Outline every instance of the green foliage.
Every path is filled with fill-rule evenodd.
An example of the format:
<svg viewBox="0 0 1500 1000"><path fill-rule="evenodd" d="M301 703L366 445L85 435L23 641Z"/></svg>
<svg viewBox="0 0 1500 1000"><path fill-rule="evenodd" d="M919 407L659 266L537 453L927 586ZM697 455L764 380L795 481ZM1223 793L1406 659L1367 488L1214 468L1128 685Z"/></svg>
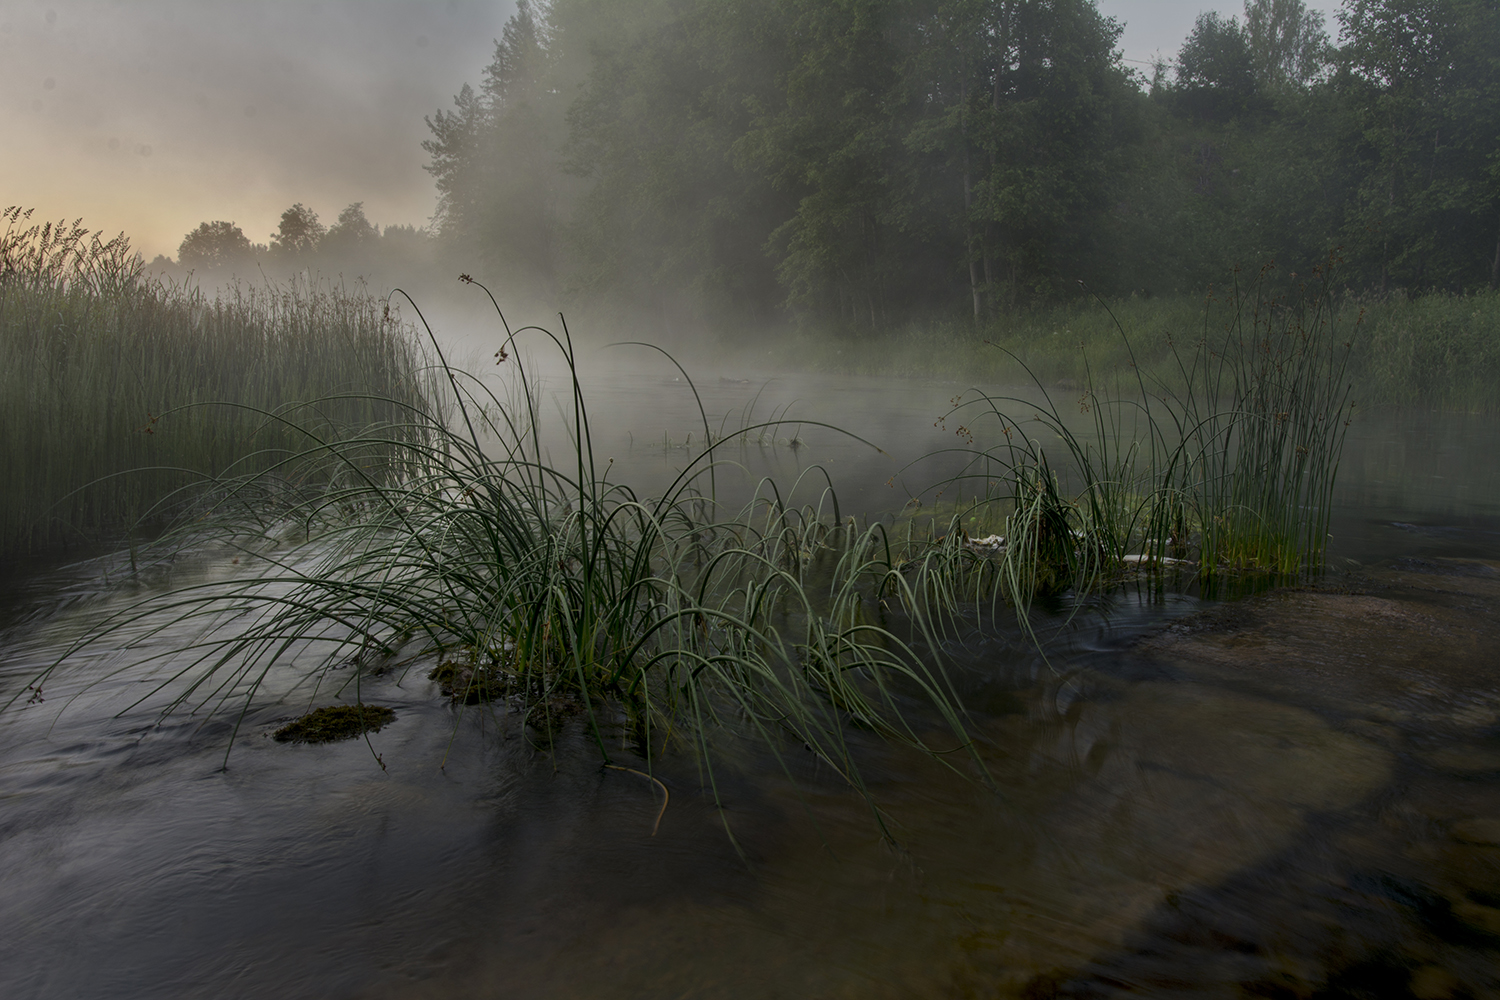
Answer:
<svg viewBox="0 0 1500 1000"><path fill-rule="evenodd" d="M561 269L554 277L580 294L629 298L667 317L683 296L721 317L763 316L780 304L801 317L858 332L887 327L920 309L944 309L958 277L980 309L1057 287L1067 258L1090 244L1086 227L1104 209L1118 135L1129 119L1130 87L1109 54L1119 30L1082 0L1056 4L904 4L888 0L754 5L646 0L603 6L581 0L560 0L543 9L522 5L497 48L496 65L526 70L488 73L486 87L460 91L454 109L430 118L432 165L442 199L442 238L494 267L507 260L545 261ZM551 176L559 159L581 183L570 187Z"/></svg>
<svg viewBox="0 0 1500 1000"><path fill-rule="evenodd" d="M1309 86L1324 72L1332 54L1321 11L1309 10L1302 0L1245 0L1245 32L1257 83L1262 90L1273 93L1293 91Z"/></svg>
<svg viewBox="0 0 1500 1000"><path fill-rule="evenodd" d="M1472 291L1500 280L1500 166L1491 154L1500 138L1500 21L1494 0L1349 0L1337 49L1303 0L1247 0L1243 19L1204 13L1183 45L1171 82L1160 72L1147 95L1113 55L1119 29L1086 0L774 0L750 5L698 0L558 0L517 6L482 81L428 121L442 247L515 290L566 291L594 305L630 303L669 328L740 330L787 322L864 338L931 319L977 322L1066 296L1077 278L1108 296L1197 290L1238 266L1305 273L1341 246L1346 280L1362 291Z"/></svg>
<svg viewBox="0 0 1500 1000"><path fill-rule="evenodd" d="M1244 114L1249 108L1256 95L1255 61L1246 32L1235 18L1224 19L1216 11L1199 14L1192 32L1183 44L1176 61L1176 86L1179 105L1190 114L1216 120L1227 121Z"/></svg>
<svg viewBox="0 0 1500 1000"><path fill-rule="evenodd" d="M1342 155L1358 182L1345 220L1344 237L1365 282L1382 292L1397 288L1459 291L1500 284L1500 164L1493 153L1500 144L1500 5L1493 0L1351 0L1340 13L1343 29L1336 86L1346 105Z"/></svg>
<svg viewBox="0 0 1500 1000"><path fill-rule="evenodd" d="M787 201L771 185L740 168L735 145L753 120L753 106L770 98L775 71L785 65L772 40L779 29L765 9L718 4L685 4L668 24L659 24L660 4L614 4L611 36L596 42L589 80L567 111L566 169L588 184L565 231L570 252L572 291L593 298L626 298L669 322L678 317L680 299L690 296L724 313L749 308L762 317L780 297L772 266L762 251Z"/></svg>

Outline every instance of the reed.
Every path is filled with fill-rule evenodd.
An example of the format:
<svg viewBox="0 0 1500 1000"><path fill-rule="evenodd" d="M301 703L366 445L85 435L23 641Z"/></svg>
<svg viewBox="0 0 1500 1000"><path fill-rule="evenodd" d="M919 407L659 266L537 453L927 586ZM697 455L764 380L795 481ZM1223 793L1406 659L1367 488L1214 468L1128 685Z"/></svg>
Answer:
<svg viewBox="0 0 1500 1000"><path fill-rule="evenodd" d="M917 518L860 523L843 515L825 471L817 502L795 506L776 483L763 479L749 503L731 510L721 503L716 481L737 446L775 437L786 415L714 431L700 402L701 446L660 496L640 496L597 459L570 332L503 325L498 382L449 366L430 330L432 365L416 375L414 396L368 398L370 406L402 413L390 423L356 427L282 418L278 423L301 439L262 469L238 466L207 484L192 519L168 543L229 548L244 572L150 597L108 617L27 687L39 692L72 656L100 643L121 646L168 623L193 626L198 637L187 648L150 648L138 665L160 667L140 698L163 712L234 712L242 722L263 690L354 691L372 674L430 668L459 711L487 711L544 747L566 726L581 725L607 764L626 759L651 771L669 746L696 750L716 795L723 735L753 738L795 775L797 756L822 763L866 795L853 733L870 731L985 775L942 651L979 616L984 629L1011 615L1036 640L1031 605L1042 594L1084 601L1142 571L1160 581L1187 565L1208 582L1248 570L1310 572L1321 561L1329 495L1348 411L1341 346L1315 293L1298 300L1235 299L1221 333L1209 328L1173 376L1154 379L1136 368L1133 386L1090 377L1079 401L1082 421L1068 420L1044 388L1041 402L980 394L962 401L953 415L994 417L1003 445L963 448L971 466L951 485L973 489L970 500L946 503L946 524ZM524 350L538 344L558 353L570 375L561 420L570 447L559 464L544 439L544 407Z"/></svg>
<svg viewBox="0 0 1500 1000"><path fill-rule="evenodd" d="M1182 438L1177 487L1197 522L1199 561L1211 571L1220 567L1257 569L1288 576L1321 566L1325 553L1332 490L1352 409L1349 365L1354 341L1339 333L1328 293L1329 269L1317 269L1291 297L1233 296L1226 333L1216 344L1205 337L1188 363L1181 365L1185 390L1163 394Z"/></svg>
<svg viewBox="0 0 1500 1000"><path fill-rule="evenodd" d="M1491 290L1465 295L1435 293L1412 298L1398 293L1384 298L1350 299L1342 308L1360 311L1364 334L1351 363L1363 396L1371 401L1399 406L1492 413L1500 412L1500 291Z"/></svg>
<svg viewBox="0 0 1500 1000"><path fill-rule="evenodd" d="M376 299L335 287L234 288L217 298L148 278L123 236L108 240L75 224L30 224L29 213L9 207L0 241L0 454L6 455L8 475L0 482L0 557L9 563L75 546L106 545L161 525L183 489L234 468L266 469L299 440L282 419L308 400L323 399L317 410L297 413L297 422L340 426L387 422L400 415L393 402L411 394L410 380L420 364L410 337Z"/></svg>
<svg viewBox="0 0 1500 1000"><path fill-rule="evenodd" d="M166 711L247 711L274 670L292 670L310 689L359 682L367 673L432 665L462 711L491 710L542 745L576 715L607 763L623 756L651 764L669 744L697 749L716 788L714 742L726 731L753 738L795 770L792 756L809 756L863 789L849 733L864 729L937 753L972 749L961 710L940 663L916 650L939 646L928 594L937 575L898 560L884 526L843 519L830 488L813 506L792 507L769 481L738 511L723 511L714 488L726 452L777 427L773 419L714 434L702 409L704 447L662 496L640 497L597 460L567 325L557 334L535 327L504 330L499 385L448 365L434 338L430 393L420 401L380 400L406 412L397 433L330 434L304 427L304 446L269 469L223 477L212 486L212 517L184 526L180 541L231 547L252 571L226 582L193 583L112 616L60 661L97 642L118 642L165 619L202 626L194 647L160 652L169 674L146 695ZM539 343L557 352L572 375L564 428L573 448L555 464L543 437L544 411L522 347ZM394 456L378 476L367 469L371 452ZM951 734L937 747L925 735L934 725Z"/></svg>
<svg viewBox="0 0 1500 1000"><path fill-rule="evenodd" d="M1209 590L1250 572L1287 580L1322 568L1334 481L1352 409L1349 364L1354 342L1340 334L1331 302L1331 260L1288 295L1266 294L1264 272L1243 292L1238 288L1204 316L1202 334L1189 345L1169 344L1169 369L1152 372L1134 362L1130 336L1116 325L1129 373L1100 377L1087 368L1078 401L1081 420L1064 416L1051 389L1032 373L1041 401L975 391L944 418L979 427L983 415L998 425L1000 446L964 449L971 466L955 482L984 482L987 492L970 503L967 516L994 506L984 519L1005 525L1005 543L999 554L1002 588L1024 610L1037 595L1068 592L1082 597L1141 571L1191 573Z"/></svg>

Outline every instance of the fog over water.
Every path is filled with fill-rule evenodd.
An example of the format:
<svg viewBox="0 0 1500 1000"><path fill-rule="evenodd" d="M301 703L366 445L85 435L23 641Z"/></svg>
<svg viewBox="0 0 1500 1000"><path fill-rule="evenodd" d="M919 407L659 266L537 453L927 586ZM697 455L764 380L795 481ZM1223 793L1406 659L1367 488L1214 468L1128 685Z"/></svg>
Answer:
<svg viewBox="0 0 1500 1000"><path fill-rule="evenodd" d="M465 81L476 83L515 4L502 0L425 0L374 3L342 0L259 3L93 0L9 0L0 6L0 122L10 153L0 164L0 201L35 208L43 217L76 219L111 232L125 231L144 256L174 255L182 236L207 219L236 222L254 242L264 242L282 210L294 202L305 202L330 220L340 207L359 200L376 224L425 225L436 202L420 143L429 136L423 117L448 106ZM1120 48L1129 66L1146 73L1157 54L1170 59L1206 4L1197 0L1101 0L1100 11L1125 24ZM1324 12L1332 35L1334 3L1308 4ZM1226 13L1239 13L1239 4L1219 3Z"/></svg>
<svg viewBox="0 0 1500 1000"><path fill-rule="evenodd" d="M745 998L1500 997L1500 344L1500 0L1347 0L1348 34L1323 0L0 0L0 837L0 998ZM1391 67L1426 63L1406 92Z"/></svg>

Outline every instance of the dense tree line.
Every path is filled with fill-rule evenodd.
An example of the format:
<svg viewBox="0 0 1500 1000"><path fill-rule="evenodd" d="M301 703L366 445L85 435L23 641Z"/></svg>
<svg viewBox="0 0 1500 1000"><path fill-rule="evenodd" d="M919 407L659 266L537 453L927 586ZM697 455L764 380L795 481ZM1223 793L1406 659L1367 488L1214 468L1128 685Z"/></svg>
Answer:
<svg viewBox="0 0 1500 1000"><path fill-rule="evenodd" d="M1107 294L1186 290L1274 259L1285 273L1307 268L1342 247L1345 282L1374 291L1473 290L1500 280L1500 0L1345 0L1334 34L1299 0L1248 0L1243 16L1201 15L1175 62L1148 78L1123 68L1115 49L1121 28L1084 0L521 0L480 82L428 120L430 165L440 197L436 234L455 262L534 291L626 299L668 315L707 311L717 319L791 314L850 330L882 328L933 312L985 317L1086 284Z"/></svg>
<svg viewBox="0 0 1500 1000"><path fill-rule="evenodd" d="M1124 68L1115 49L1121 27L1083 0L518 0L481 80L427 120L432 136L425 144L440 200L433 231L448 269L483 272L512 294L634 303L660 316L758 322L791 316L850 331L889 328L917 317L963 314L981 322L1019 305L1070 294L1079 281L1106 295L1187 291L1274 260L1288 276L1341 252L1344 283L1369 292L1463 291L1500 286L1500 0L1345 0L1333 31L1300 0L1247 0L1242 17L1203 13L1172 63L1147 76ZM182 241L180 264L191 269L394 273L428 252L428 231L372 225L354 202L328 227L302 203L286 209L268 245L253 245L232 222L206 222Z"/></svg>

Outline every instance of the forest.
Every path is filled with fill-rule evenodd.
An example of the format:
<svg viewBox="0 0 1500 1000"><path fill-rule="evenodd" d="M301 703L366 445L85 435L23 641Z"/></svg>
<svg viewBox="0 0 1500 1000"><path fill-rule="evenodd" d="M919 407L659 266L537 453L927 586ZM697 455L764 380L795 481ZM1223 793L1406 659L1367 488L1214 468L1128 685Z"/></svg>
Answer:
<svg viewBox="0 0 1500 1000"><path fill-rule="evenodd" d="M608 0L520 0L481 78L425 120L438 208L426 227L372 225L356 201L327 226L301 202L286 209L268 245L255 245L232 222L205 222L182 241L177 267L159 257L155 270L361 276L383 286L472 272L515 301L643 316L669 341L707 327L728 334L796 329L819 345L913 329L1004 330L1077 299L1080 291L1111 301L1185 301L1247 273L1272 292L1312 273L1364 302L1409 302L1435 292L1450 297L1500 288L1500 0L1346 0L1331 25L1299 0L1248 0L1241 14L1201 13L1174 60L1142 70L1127 66L1116 47L1122 28L1086 0Z"/></svg>
<svg viewBox="0 0 1500 1000"><path fill-rule="evenodd" d="M1336 253L1342 286L1379 295L1477 291L1500 283L1500 5L1493 0L1347 0L1331 26L1297 0L1249 0L1241 16L1201 14L1175 60L1147 74L1126 67L1115 48L1122 28L1086 0L774 0L749 4L706 0L520 0L481 79L428 119L430 167L441 201L432 225L440 256L510 287L528 287L559 299L629 301L650 315L732 326L784 322L856 336L940 317L979 323L1076 294L1078 281L1107 298L1196 292L1239 268L1306 272Z"/></svg>

